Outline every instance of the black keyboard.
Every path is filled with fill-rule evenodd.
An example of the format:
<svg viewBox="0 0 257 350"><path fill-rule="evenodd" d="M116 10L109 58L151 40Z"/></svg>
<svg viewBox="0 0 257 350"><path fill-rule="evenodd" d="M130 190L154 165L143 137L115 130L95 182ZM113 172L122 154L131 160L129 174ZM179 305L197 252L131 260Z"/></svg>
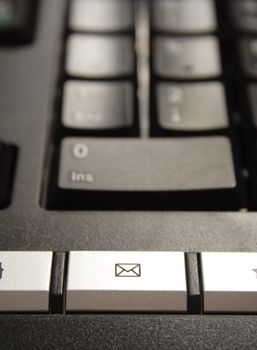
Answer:
<svg viewBox="0 0 257 350"><path fill-rule="evenodd" d="M0 321L0 349L257 349L257 35L257 0L0 0Z"/></svg>

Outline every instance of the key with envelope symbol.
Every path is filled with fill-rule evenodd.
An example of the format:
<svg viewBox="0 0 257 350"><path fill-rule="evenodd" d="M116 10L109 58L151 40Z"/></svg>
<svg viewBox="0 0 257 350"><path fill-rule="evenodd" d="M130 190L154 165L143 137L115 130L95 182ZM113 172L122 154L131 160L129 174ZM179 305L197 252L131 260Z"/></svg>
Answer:
<svg viewBox="0 0 257 350"><path fill-rule="evenodd" d="M185 258L184 253L178 252L129 251L70 251L69 256L67 275L67 289L66 308L67 312L96 311L120 312L127 311L135 311L142 312L149 311L187 312L187 292L185 262Z"/></svg>
<svg viewBox="0 0 257 350"><path fill-rule="evenodd" d="M115 276L118 277L141 277L141 265L136 263L137 264L127 263L117 263L119 264L115 264Z"/></svg>

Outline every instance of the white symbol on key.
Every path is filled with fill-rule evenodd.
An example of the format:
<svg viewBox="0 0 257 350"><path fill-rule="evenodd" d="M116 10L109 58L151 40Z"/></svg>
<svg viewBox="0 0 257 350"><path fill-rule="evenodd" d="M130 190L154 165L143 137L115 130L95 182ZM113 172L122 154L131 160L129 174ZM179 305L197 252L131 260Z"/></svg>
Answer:
<svg viewBox="0 0 257 350"><path fill-rule="evenodd" d="M177 87L173 87L168 89L167 94L168 101L171 103L181 103L183 100L183 90L181 88Z"/></svg>
<svg viewBox="0 0 257 350"><path fill-rule="evenodd" d="M84 143L77 143L73 148L73 154L75 158L79 159L83 159L87 157L89 152L89 150L88 146Z"/></svg>
<svg viewBox="0 0 257 350"><path fill-rule="evenodd" d="M181 43L175 40L171 40L165 43L165 47L168 53L170 53L172 55L177 55L177 56L181 55L182 51L183 51L183 47L182 47Z"/></svg>
<svg viewBox="0 0 257 350"><path fill-rule="evenodd" d="M181 115L181 111L179 107L174 106L174 108L173 106L171 110L171 114L170 118L172 122L177 124L181 122L182 117Z"/></svg>
<svg viewBox="0 0 257 350"><path fill-rule="evenodd" d="M78 123L82 123L86 122L93 123L101 122L101 121L103 118L101 113L96 111L88 111L78 110L73 113L73 120Z"/></svg>
<svg viewBox="0 0 257 350"><path fill-rule="evenodd" d="M90 173L81 172L77 171L71 171L70 176L70 178L71 182L76 183L90 183L94 181L93 175Z"/></svg>

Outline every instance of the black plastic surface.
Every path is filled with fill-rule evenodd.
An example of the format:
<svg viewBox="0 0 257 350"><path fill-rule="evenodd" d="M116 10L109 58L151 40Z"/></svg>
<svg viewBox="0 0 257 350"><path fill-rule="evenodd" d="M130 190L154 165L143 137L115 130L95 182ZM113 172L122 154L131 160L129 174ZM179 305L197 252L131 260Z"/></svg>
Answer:
<svg viewBox="0 0 257 350"><path fill-rule="evenodd" d="M64 212L46 211L39 206L40 199L46 185L42 186L44 165L49 162L48 138L51 122L54 117L54 102L63 34L63 25L65 6L65 0L43 0L41 6L41 10L34 44L16 49L0 47L0 102L1 118L0 138L17 145L20 151L11 206L0 212L0 250L49 250L63 252L75 249L82 250L163 250L193 252L208 251L256 251L257 233L257 213L234 213L120 212ZM173 315L52 315L0 315L0 349L178 349L255 349L257 345L257 316Z"/></svg>

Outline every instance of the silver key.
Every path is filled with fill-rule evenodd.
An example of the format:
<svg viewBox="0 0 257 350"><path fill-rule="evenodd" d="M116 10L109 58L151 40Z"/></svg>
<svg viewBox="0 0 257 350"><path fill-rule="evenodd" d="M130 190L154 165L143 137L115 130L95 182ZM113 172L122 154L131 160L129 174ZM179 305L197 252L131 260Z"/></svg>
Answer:
<svg viewBox="0 0 257 350"><path fill-rule="evenodd" d="M187 38L175 37L169 38L161 37L157 37L154 42L153 60L154 68L154 73L159 76L166 78L187 79L202 79L215 78L220 76L222 71L221 66L218 41L214 36L207 36L205 37L193 37Z"/></svg>
<svg viewBox="0 0 257 350"><path fill-rule="evenodd" d="M0 252L0 311L49 311L49 305L50 281L51 276L52 256L52 252Z"/></svg>
<svg viewBox="0 0 257 350"><path fill-rule="evenodd" d="M204 312L217 312L221 313L228 312L257 312L257 253L202 253L201 255L203 278L204 308Z"/></svg>
<svg viewBox="0 0 257 350"><path fill-rule="evenodd" d="M67 45L66 73L71 76L85 78L114 78L132 75L134 71L133 39L128 36L121 36L121 37L74 34L69 37Z"/></svg>
<svg viewBox="0 0 257 350"><path fill-rule="evenodd" d="M222 84L217 82L210 82L208 83L162 83L157 86L157 104L158 122L161 127L168 130L189 132L198 131L209 131L227 128L229 124L224 89Z"/></svg>
<svg viewBox="0 0 257 350"><path fill-rule="evenodd" d="M212 33L217 27L214 4L212 0L189 0L185 1L169 0L154 0L152 9L153 25L154 30L156 30L164 32L197 34Z"/></svg>
<svg viewBox="0 0 257 350"><path fill-rule="evenodd" d="M71 311L175 311L185 312L187 309L187 295L184 253L170 252L108 252L104 251L86 252L70 252L68 271L67 293L66 310Z"/></svg>
<svg viewBox="0 0 257 350"><path fill-rule="evenodd" d="M75 31L96 32L120 32L126 30L133 30L134 20L133 0L73 0L71 3L70 26L71 30Z"/></svg>
<svg viewBox="0 0 257 350"><path fill-rule="evenodd" d="M64 92L62 119L62 122L64 126L77 129L98 130L123 128L127 128L133 126L133 88L131 83L127 82L94 82L90 81L86 82L74 81L69 81L65 83Z"/></svg>

